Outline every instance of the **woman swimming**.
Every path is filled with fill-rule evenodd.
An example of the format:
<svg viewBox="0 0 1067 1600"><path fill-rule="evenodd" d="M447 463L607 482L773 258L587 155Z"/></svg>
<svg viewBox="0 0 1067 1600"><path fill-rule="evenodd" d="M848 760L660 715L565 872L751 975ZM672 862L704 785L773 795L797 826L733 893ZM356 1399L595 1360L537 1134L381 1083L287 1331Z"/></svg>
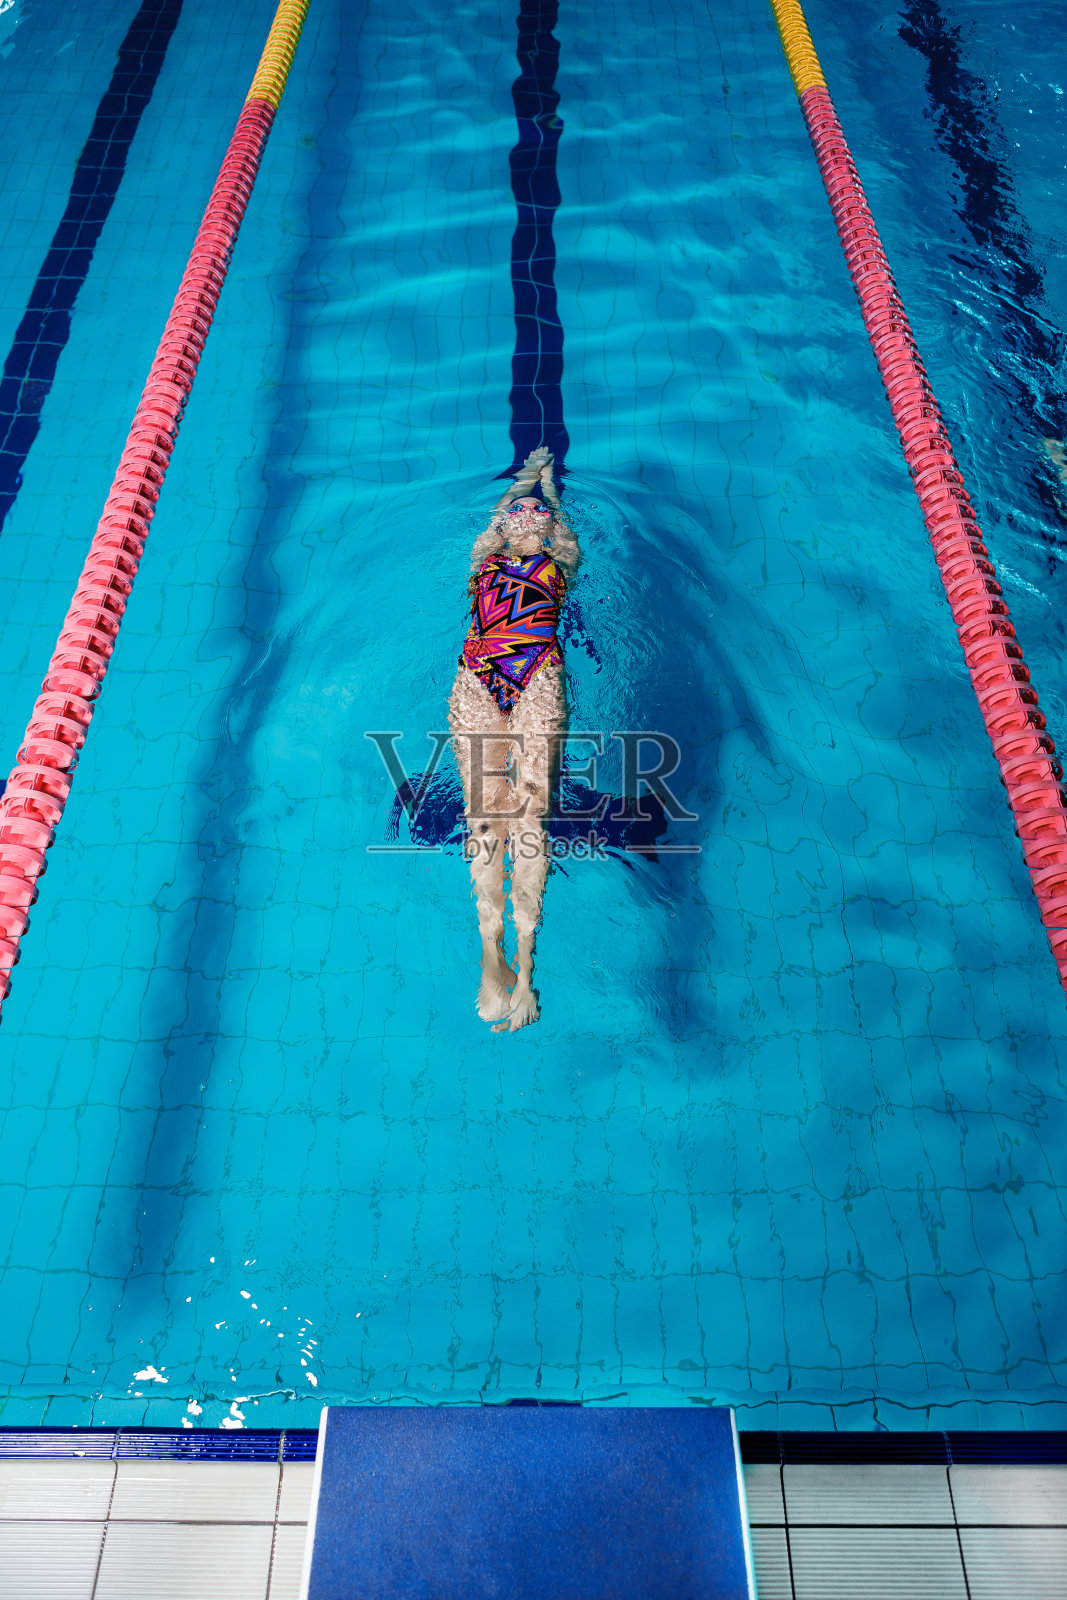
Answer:
<svg viewBox="0 0 1067 1600"><path fill-rule="evenodd" d="M537 1019L540 1011L532 985L533 953L548 866L546 820L566 717L563 659L557 635L558 614L579 562L578 542L562 517L549 450L534 450L472 549L469 588L472 603L470 627L451 694L449 716L453 746L462 778L469 837L467 847L481 939L481 979L476 1005L482 1019L497 1022L494 1031L514 1031ZM517 972L507 963L504 944L505 857L510 845L512 918L517 936Z"/></svg>

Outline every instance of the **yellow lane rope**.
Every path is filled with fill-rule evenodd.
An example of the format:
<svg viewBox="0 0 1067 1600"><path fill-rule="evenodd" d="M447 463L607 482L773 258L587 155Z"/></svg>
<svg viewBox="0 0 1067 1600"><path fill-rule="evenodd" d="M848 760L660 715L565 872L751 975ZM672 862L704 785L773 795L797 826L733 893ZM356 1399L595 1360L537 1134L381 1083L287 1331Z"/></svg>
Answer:
<svg viewBox="0 0 1067 1600"><path fill-rule="evenodd" d="M797 95L800 96L813 87L826 88L826 83L799 0L770 0L771 5Z"/></svg>
<svg viewBox="0 0 1067 1600"><path fill-rule="evenodd" d="M280 0L271 28L245 103L255 100L265 100L277 111L284 90L307 13L310 0Z"/></svg>

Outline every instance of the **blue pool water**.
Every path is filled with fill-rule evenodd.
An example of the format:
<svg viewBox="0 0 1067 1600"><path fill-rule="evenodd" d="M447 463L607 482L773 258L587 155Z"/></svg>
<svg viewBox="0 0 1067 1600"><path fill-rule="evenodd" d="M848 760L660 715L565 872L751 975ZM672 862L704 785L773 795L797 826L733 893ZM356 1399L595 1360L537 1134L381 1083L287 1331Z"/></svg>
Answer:
<svg viewBox="0 0 1067 1600"><path fill-rule="evenodd" d="M586 562L567 614L574 725L664 730L682 743L679 792L699 818L669 836L702 851L569 864L550 877L537 959L543 1019L516 1037L495 1037L473 1015L477 931L460 851L385 853L394 794L366 731L398 731L407 768L422 767L455 671L469 549L511 460L514 0L315 0L240 242L109 678L0 1030L1 1422L313 1426L322 1400L476 1401L527 1395L618 1403L732 1402L743 1426L1066 1426L1063 1154L1067 1014L765 0L591 0L561 8L556 269L570 509ZM1058 8L960 0L843 8L812 0L809 19L1056 736L1066 740L1067 503L1040 443L1064 435L1063 30ZM0 737L12 761L202 208L259 53L271 6L183 0L79 288L0 541ZM1 13L4 233L0 352L22 326L137 0L70 9L17 0Z"/></svg>

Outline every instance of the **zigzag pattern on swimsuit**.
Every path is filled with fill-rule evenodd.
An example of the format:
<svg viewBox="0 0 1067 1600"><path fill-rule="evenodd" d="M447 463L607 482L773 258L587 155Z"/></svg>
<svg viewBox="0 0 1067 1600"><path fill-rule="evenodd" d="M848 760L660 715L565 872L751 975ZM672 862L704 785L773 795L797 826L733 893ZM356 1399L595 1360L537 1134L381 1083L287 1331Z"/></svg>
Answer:
<svg viewBox="0 0 1067 1600"><path fill-rule="evenodd" d="M502 713L508 715L536 673L546 665L562 665L562 655L556 633L566 582L550 556L542 554L513 561L502 555L490 556L479 570L470 627L461 658L494 697Z"/></svg>

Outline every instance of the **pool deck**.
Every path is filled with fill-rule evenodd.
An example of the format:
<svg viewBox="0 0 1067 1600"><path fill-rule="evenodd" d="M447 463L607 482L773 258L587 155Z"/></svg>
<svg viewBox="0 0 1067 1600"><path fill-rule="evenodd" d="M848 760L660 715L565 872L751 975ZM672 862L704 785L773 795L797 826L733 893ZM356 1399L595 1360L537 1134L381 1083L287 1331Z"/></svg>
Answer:
<svg viewBox="0 0 1067 1600"><path fill-rule="evenodd" d="M298 1600L314 1468L312 1462L0 1459L0 1569L5 1600L246 1600ZM743 1469L759 1600L820 1600L861 1594L865 1599L959 1600L1050 1600L1067 1592L1067 1465L961 1466L755 1463Z"/></svg>

